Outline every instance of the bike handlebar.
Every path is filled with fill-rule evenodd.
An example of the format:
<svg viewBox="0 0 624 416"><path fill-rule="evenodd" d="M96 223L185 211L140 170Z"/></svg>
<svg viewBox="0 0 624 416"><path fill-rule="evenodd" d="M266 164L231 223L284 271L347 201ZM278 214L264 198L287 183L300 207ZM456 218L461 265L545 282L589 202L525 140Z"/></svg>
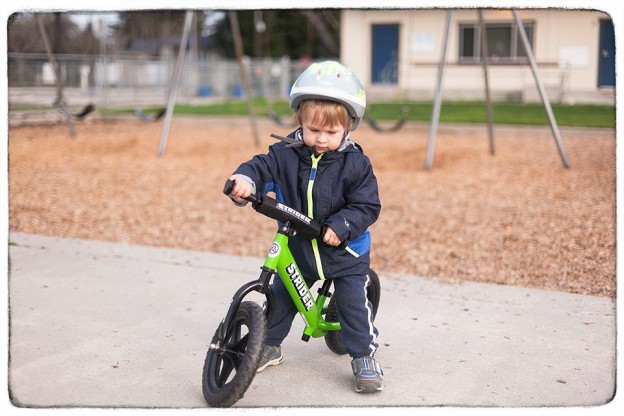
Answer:
<svg viewBox="0 0 624 416"><path fill-rule="evenodd" d="M228 179L225 184L224 187L223 192L224 194L229 196L231 193L233 189L236 182L237 181L233 180ZM245 198L243 198L250 202L255 203L260 195L255 195L251 194L251 195Z"/></svg>
<svg viewBox="0 0 624 416"><path fill-rule="evenodd" d="M323 225L317 221L301 213L296 210L281 203L270 196L259 194L249 196L244 199L252 203L252 207L259 213L283 223L289 221L298 234L304 238L310 240L316 238L322 237L325 231ZM235 183L236 182L228 179L225 184L223 191L225 195L230 195Z"/></svg>

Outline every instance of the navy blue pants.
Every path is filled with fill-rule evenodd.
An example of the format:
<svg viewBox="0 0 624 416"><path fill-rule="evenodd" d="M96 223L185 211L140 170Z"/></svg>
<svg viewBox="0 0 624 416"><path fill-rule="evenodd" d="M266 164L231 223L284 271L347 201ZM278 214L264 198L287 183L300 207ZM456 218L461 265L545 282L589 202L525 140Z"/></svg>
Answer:
<svg viewBox="0 0 624 416"><path fill-rule="evenodd" d="M370 282L369 275L349 275L333 279L338 317L341 327L340 336L348 354L352 357L373 356L378 346L376 342L378 331L373 323L372 306L366 296L366 289ZM276 276L271 286L275 297L275 310L267 332L267 345L280 346L290 331L293 319L298 312L288 292L280 278ZM311 287L314 282L306 280L307 285Z"/></svg>

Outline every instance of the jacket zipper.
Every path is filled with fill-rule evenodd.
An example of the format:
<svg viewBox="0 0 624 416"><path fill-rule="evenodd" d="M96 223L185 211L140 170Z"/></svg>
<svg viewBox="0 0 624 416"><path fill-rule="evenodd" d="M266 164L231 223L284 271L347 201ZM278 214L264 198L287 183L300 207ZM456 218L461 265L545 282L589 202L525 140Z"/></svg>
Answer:
<svg viewBox="0 0 624 416"><path fill-rule="evenodd" d="M307 196L308 210L307 214L309 218L314 218L313 211L313 203L312 192L317 171L318 163L324 154L317 155L311 155L311 160L312 164L308 183L307 192ZM321 261L320 254L318 247L318 243L317 239L312 239L311 242L314 255L317 267L318 275L321 280L325 280L325 278Z"/></svg>

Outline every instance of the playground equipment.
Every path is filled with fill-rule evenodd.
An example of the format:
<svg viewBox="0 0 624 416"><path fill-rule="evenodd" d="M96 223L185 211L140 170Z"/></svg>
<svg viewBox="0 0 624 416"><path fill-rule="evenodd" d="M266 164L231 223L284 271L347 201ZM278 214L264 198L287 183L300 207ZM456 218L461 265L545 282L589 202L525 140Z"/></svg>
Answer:
<svg viewBox="0 0 624 416"><path fill-rule="evenodd" d="M296 124L292 118L290 122L288 122L281 118L274 110L270 109L267 113L267 116L277 124L281 126L295 128Z"/></svg>
<svg viewBox="0 0 624 416"><path fill-rule="evenodd" d="M42 20L40 16L36 14L36 18L40 33L42 37L48 58L49 63L52 68L56 86L56 97L54 104L64 117L68 125L71 137L74 138L76 134L73 122L84 118L95 110L95 105L90 103L76 113L71 112L64 98L63 85L61 78L60 70L54 57L54 54Z"/></svg>
<svg viewBox="0 0 624 416"><path fill-rule="evenodd" d="M522 21L517 10L513 9L513 15L524 47L526 51L537 88L549 120L550 125L564 168L570 168L569 162L549 100L537 70L537 64ZM443 43L442 55L439 63L432 118L429 134L428 145L424 167L427 171L432 169L436 138L439 122L442 92L442 82L446 65L446 58L453 11L449 9L446 14L445 33ZM493 114L491 100L489 91L486 36L482 36L480 45L481 51L481 60L484 77L489 141L491 154L495 154L495 147L493 133ZM485 35L485 26L480 8L478 14L480 29Z"/></svg>
<svg viewBox="0 0 624 416"><path fill-rule="evenodd" d="M408 118L409 108L408 104L403 104L401 113L402 115L393 125L386 127L381 126L370 114L366 114L364 117L365 120L369 125L372 128L376 131L381 133L394 132L400 130L404 125Z"/></svg>
<svg viewBox="0 0 624 416"><path fill-rule="evenodd" d="M190 30L193 18L193 11L187 11L185 17L181 42L176 63L173 77L170 84L169 95L166 108L164 113L165 117L161 133L159 150L158 155L162 157L165 151L168 139L178 87L180 82L186 51Z"/></svg>
<svg viewBox="0 0 624 416"><path fill-rule="evenodd" d="M259 146L259 136L255 111L253 105L253 100L247 71L243 61L243 45L237 13L236 11L229 11L228 15L232 33L234 38L235 50L239 65L242 84L246 95L249 118L253 133L255 146Z"/></svg>
<svg viewBox="0 0 624 416"><path fill-rule="evenodd" d="M173 115L173 110L181 77L190 30L194 14L190 9L186 13L181 41L173 77L171 81L167 103L164 113L165 117L161 134L158 155L162 157L165 151ZM255 145L259 146L259 137L256 122L256 118L249 86L248 75L242 59L243 54L243 50L238 19L235 11L229 11L228 13L234 39L236 52L239 64L243 87L247 96L248 111L253 132ZM151 119L145 113L139 110L134 112L141 118L148 121ZM151 120L156 120L162 116L159 111Z"/></svg>
<svg viewBox="0 0 624 416"><path fill-rule="evenodd" d="M165 114L166 110L166 107L161 108L157 110L155 114L149 114L144 111L139 107L135 107L135 115L141 120L145 122L152 122L157 121L162 118Z"/></svg>

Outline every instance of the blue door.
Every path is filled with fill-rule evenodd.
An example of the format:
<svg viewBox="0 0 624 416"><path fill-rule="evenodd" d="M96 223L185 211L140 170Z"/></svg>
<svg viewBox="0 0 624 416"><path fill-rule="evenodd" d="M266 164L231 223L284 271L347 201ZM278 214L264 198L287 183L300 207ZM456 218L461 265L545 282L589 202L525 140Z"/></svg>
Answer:
<svg viewBox="0 0 624 416"><path fill-rule="evenodd" d="M599 67L599 72L598 87L615 86L615 39L613 21L605 19L600 21L600 32Z"/></svg>
<svg viewBox="0 0 624 416"><path fill-rule="evenodd" d="M373 84L388 84L395 85L398 81L398 60L399 24L376 24L372 26L372 78L371 80Z"/></svg>

